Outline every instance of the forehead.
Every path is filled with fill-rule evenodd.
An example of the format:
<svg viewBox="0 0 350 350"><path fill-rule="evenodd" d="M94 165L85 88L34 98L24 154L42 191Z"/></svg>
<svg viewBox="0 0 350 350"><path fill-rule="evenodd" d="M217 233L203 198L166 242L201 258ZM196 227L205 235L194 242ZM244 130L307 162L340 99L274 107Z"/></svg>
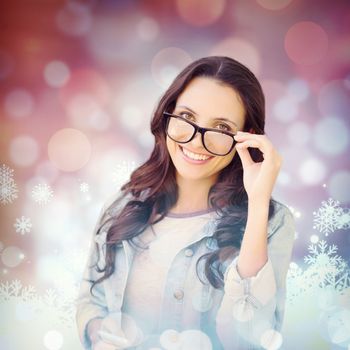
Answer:
<svg viewBox="0 0 350 350"><path fill-rule="evenodd" d="M243 104L239 95L231 86L225 85L211 78L201 77L196 77L186 87L179 96L176 103L176 107L181 106L187 106L196 112L200 117L207 118L226 118L242 125L244 124L245 109Z"/></svg>

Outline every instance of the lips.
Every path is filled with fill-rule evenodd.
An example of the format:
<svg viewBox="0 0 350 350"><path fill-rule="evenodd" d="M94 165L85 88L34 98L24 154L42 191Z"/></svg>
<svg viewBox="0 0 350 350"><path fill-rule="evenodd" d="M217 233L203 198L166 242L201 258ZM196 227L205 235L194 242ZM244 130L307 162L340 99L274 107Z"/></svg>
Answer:
<svg viewBox="0 0 350 350"><path fill-rule="evenodd" d="M214 157L202 154L195 153L188 150L180 146L179 147L180 149L182 154L183 154L186 159L186 160L190 160L191 162L200 163L204 163Z"/></svg>

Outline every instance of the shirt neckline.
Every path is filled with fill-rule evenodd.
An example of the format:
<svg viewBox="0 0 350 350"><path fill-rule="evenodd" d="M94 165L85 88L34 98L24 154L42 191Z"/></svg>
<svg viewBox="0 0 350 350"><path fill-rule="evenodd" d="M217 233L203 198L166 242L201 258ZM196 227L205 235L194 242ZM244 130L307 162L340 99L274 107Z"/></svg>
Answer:
<svg viewBox="0 0 350 350"><path fill-rule="evenodd" d="M209 209L205 209L193 212L185 213L175 213L169 212L165 215L166 217L175 218L185 218L198 216L210 213L216 210L213 208L207 208Z"/></svg>

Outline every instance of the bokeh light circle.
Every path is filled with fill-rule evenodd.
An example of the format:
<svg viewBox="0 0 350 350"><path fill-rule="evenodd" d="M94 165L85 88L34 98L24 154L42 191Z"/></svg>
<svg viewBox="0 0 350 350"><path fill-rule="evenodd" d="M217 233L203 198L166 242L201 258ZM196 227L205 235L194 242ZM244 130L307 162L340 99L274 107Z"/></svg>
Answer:
<svg viewBox="0 0 350 350"><path fill-rule="evenodd" d="M246 40L240 38L234 37L228 37L217 44L212 48L211 53L213 55L219 55L231 57L247 66L255 75L259 75L260 69L260 56L255 46Z"/></svg>
<svg viewBox="0 0 350 350"><path fill-rule="evenodd" d="M159 339L160 343L160 345L165 349L170 350L174 350L179 349L180 343L180 333L177 331L173 329L167 329L162 332Z"/></svg>
<svg viewBox="0 0 350 350"><path fill-rule="evenodd" d="M310 242L314 244L318 243L319 239L319 236L314 234L315 235L311 235L310 240Z"/></svg>
<svg viewBox="0 0 350 350"><path fill-rule="evenodd" d="M200 27L209 25L213 23L218 20L223 13L225 9L226 4L226 0L214 0L216 1L208 0L176 0L176 6L179 16L187 23L191 25Z"/></svg>
<svg viewBox="0 0 350 350"><path fill-rule="evenodd" d="M89 160L91 152L91 144L85 134L78 130L70 128L58 130L50 139L48 145L48 155L51 162L59 169L65 171L76 171L82 168Z"/></svg>
<svg viewBox="0 0 350 350"><path fill-rule="evenodd" d="M37 141L33 138L27 135L21 135L23 136L18 136L11 141L9 147L9 153L12 161L18 166L22 166L24 167L32 165L37 159L39 154L39 147Z"/></svg>
<svg viewBox="0 0 350 350"><path fill-rule="evenodd" d="M19 248L15 246L10 246L8 247L7 247L2 251L1 256L2 263L8 267L15 267L19 265L23 260L24 256L22 250Z"/></svg>
<svg viewBox="0 0 350 350"><path fill-rule="evenodd" d="M349 144L349 131L345 123L342 119L334 117L327 117L320 120L314 128L313 139L316 148L324 154L332 156L341 154L346 150Z"/></svg>
<svg viewBox="0 0 350 350"><path fill-rule="evenodd" d="M63 337L61 333L55 330L49 330L45 335L43 339L43 343L46 349L51 350L58 350L62 348L64 342Z"/></svg>
<svg viewBox="0 0 350 350"><path fill-rule="evenodd" d="M327 171L327 170L323 162L316 158L306 158L301 164L299 170L299 176L305 185L314 185L318 184L323 181L326 175Z"/></svg>
<svg viewBox="0 0 350 350"><path fill-rule="evenodd" d="M159 33L159 28L158 23L153 19L148 17L144 17L146 18L141 19L139 23L137 25L137 32L140 38L145 41L152 41L156 39Z"/></svg>
<svg viewBox="0 0 350 350"><path fill-rule="evenodd" d="M276 119L283 123L288 123L296 118L298 114L298 105L295 100L287 96L284 97L277 101L273 109L274 115Z"/></svg>
<svg viewBox="0 0 350 350"><path fill-rule="evenodd" d="M27 90L20 88L13 90L6 95L4 104L5 110L10 117L19 118L25 117L31 114L34 108L34 100L31 94Z"/></svg>
<svg viewBox="0 0 350 350"><path fill-rule="evenodd" d="M297 64L306 65L311 65L317 63L324 58L327 53L328 47L328 36L324 29L316 23L309 21L295 23L288 31L285 37L285 50L289 58Z"/></svg>
<svg viewBox="0 0 350 350"><path fill-rule="evenodd" d="M350 108L350 89L346 85L345 80L333 80L323 85L319 93L318 98L318 105L319 109L324 116L328 116L331 115L346 118L348 115Z"/></svg>
<svg viewBox="0 0 350 350"><path fill-rule="evenodd" d="M64 85L68 82L70 75L70 71L68 67L64 62L60 61L51 61L45 66L44 71L44 78L47 84L52 87L60 87Z"/></svg>
<svg viewBox="0 0 350 350"><path fill-rule="evenodd" d="M292 79L292 80L288 82L287 88L287 92L289 96L299 102L306 100L310 94L310 90L308 85L306 81L301 79Z"/></svg>
<svg viewBox="0 0 350 350"><path fill-rule="evenodd" d="M92 17L90 12L89 7L81 3L74 1L69 1L57 14L56 19L56 23L58 28L66 35L79 37L84 35L88 33L91 27L92 21Z"/></svg>
<svg viewBox="0 0 350 350"><path fill-rule="evenodd" d="M181 345L180 349L185 350L201 349L202 350L212 350L212 346L211 341L207 334L197 329L190 329L184 331L180 333L180 341Z"/></svg>
<svg viewBox="0 0 350 350"><path fill-rule="evenodd" d="M305 123L300 121L292 124L288 126L287 131L287 135L289 140L291 144L297 144L301 146L305 145L310 139L311 135L310 127Z"/></svg>
<svg viewBox="0 0 350 350"><path fill-rule="evenodd" d="M275 350L280 349L281 346L283 342L283 339L281 333L273 329L270 329L265 331L262 335L260 339L260 343L263 348L269 350Z"/></svg>
<svg viewBox="0 0 350 350"><path fill-rule="evenodd" d="M293 0L256 0L259 5L264 8L270 10L274 10L274 11L283 9L284 8L288 6Z"/></svg>
<svg viewBox="0 0 350 350"><path fill-rule="evenodd" d="M339 171L334 174L331 178L329 182L329 186L327 187L329 195L333 198L341 202L342 203L349 203L350 201L350 172L348 171L342 170L344 171Z"/></svg>
<svg viewBox="0 0 350 350"><path fill-rule="evenodd" d="M192 60L188 53L183 50L179 48L174 47L170 47L161 50L156 54L152 60L151 67L152 76L155 81L162 87L167 88L170 84L180 72L184 68L189 64L190 64Z"/></svg>

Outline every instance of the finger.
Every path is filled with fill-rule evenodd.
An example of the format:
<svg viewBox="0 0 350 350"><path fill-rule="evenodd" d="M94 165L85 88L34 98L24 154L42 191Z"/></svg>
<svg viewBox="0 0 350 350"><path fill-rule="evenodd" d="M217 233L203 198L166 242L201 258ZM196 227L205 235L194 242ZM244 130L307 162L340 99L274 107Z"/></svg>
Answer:
<svg viewBox="0 0 350 350"><path fill-rule="evenodd" d="M240 147L246 148L250 147L254 148L258 148L264 155L264 158L269 158L272 154L274 150L274 149L270 141L266 138L255 138L251 137L253 138L248 138L244 140L238 140L237 146L238 144L243 145Z"/></svg>
<svg viewBox="0 0 350 350"><path fill-rule="evenodd" d="M266 142L271 144L271 142L265 134L255 134L247 132L238 131L236 135L234 137L236 141L243 141L251 139L257 140L262 142Z"/></svg>
<svg viewBox="0 0 350 350"><path fill-rule="evenodd" d="M244 168L245 168L253 164L254 162L252 159L248 150L248 148L244 147L241 143L236 145L236 149L239 156L241 160L243 167Z"/></svg>

